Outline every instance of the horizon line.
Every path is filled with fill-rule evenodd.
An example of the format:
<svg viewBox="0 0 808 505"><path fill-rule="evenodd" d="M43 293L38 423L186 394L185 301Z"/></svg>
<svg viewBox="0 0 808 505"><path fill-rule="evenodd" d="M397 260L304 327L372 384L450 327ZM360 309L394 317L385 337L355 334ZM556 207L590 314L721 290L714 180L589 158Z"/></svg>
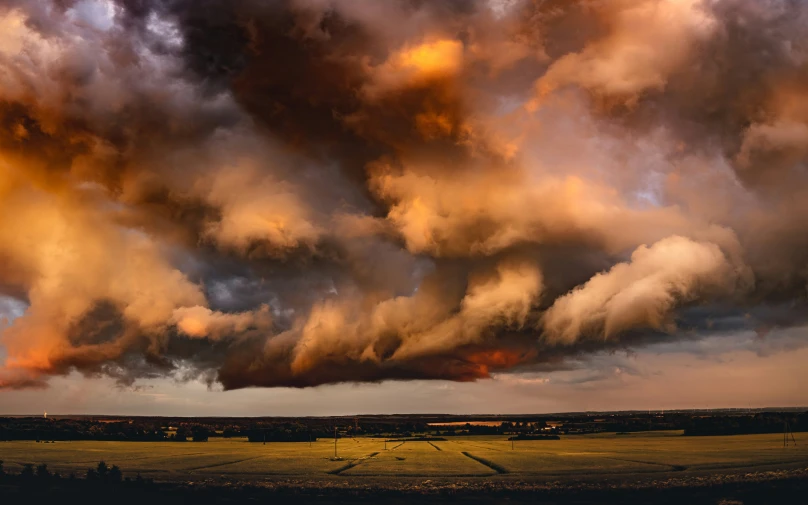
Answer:
<svg viewBox="0 0 808 505"><path fill-rule="evenodd" d="M569 415L580 415L630 413L657 413L672 412L676 413L697 412L738 411L764 411L775 412L808 410L808 406L782 407L771 407L731 407L697 408L646 409L566 411L545 413L529 413L507 414L479 413L459 414L437 413L392 413L324 415L260 415L256 416L210 415L137 415L115 414L69 414L47 413L47 417L98 417L121 418L212 418L235 419L262 419L266 418L281 419L310 418L342 418L365 417L422 416L460 417L464 418L473 417L497 417L501 418L518 417L539 417ZM0 413L0 418L24 418L29 417L42 418L44 413L42 414L6 414Z"/></svg>

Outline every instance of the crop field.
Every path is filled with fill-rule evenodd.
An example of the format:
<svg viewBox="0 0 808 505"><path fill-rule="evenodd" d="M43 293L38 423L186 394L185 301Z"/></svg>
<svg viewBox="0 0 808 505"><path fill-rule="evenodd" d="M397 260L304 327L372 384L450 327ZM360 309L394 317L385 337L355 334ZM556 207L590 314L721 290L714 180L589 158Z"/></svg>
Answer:
<svg viewBox="0 0 808 505"><path fill-rule="evenodd" d="M513 477L530 481L612 478L672 475L700 475L712 472L739 473L766 470L808 467L808 443L784 449L779 435L756 435L713 437L683 437L680 432L654 432L623 435L568 436L558 440L509 442L502 437L458 437L443 441L387 441L372 438L338 439L336 459L333 440L324 439L311 443L250 443L243 439L212 439L208 442L67 442L47 443L25 442L0 442L0 457L7 471L16 472L26 464L47 464L51 471L81 475L102 460L119 466L126 476L140 475L166 481L223 479L255 481L283 477L288 478L361 480L371 478L464 478L477 479Z"/></svg>

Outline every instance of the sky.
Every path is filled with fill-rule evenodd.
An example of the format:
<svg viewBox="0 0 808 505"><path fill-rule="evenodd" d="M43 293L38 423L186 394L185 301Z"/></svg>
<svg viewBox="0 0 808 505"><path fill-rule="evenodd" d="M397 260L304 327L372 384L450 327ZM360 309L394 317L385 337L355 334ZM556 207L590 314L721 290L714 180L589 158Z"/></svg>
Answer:
<svg viewBox="0 0 808 505"><path fill-rule="evenodd" d="M808 405L808 396L798 387L807 377L808 177L808 4L787 0L453 0L448 2L345 0L205 0L0 0L0 413L191 415L329 415L363 413L531 413L567 411Z"/></svg>

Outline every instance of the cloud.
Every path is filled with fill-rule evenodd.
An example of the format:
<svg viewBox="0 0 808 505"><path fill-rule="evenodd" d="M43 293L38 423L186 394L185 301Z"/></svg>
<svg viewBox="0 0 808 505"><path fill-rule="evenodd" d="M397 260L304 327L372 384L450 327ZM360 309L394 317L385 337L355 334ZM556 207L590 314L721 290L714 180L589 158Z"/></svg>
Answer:
<svg viewBox="0 0 808 505"><path fill-rule="evenodd" d="M199 378L224 389L426 379L471 381L512 372L559 370L592 353L735 330L803 327L808 255L803 223L806 212L806 6L785 0L558 2L357 2L345 0L209 1L204 10L188 0L120 2L5 2L0 9L0 300L13 300L13 317L0 321L0 339L5 355L0 388L40 387L59 375L109 376L123 384L156 377Z"/></svg>
<svg viewBox="0 0 808 505"><path fill-rule="evenodd" d="M199 306L178 308L174 311L171 321L181 333L193 338L202 338L219 339L229 335L244 333L251 328L260 331L268 331L271 327L271 317L269 307L265 305L253 312L231 313L223 313Z"/></svg>
<svg viewBox="0 0 808 505"><path fill-rule="evenodd" d="M732 265L716 244L700 243L682 237L674 236L662 240L649 247L641 246L632 253L630 262L617 264L608 271L597 275L571 292L557 299L544 315L543 325L549 339L571 344L586 334L601 335L610 338L632 328L645 328L674 331L672 316L675 307L697 301L708 302L719 296L730 296L737 290L743 290L750 282L750 274L745 265Z"/></svg>
<svg viewBox="0 0 808 505"><path fill-rule="evenodd" d="M545 73L537 82L539 101L562 86L577 85L597 95L619 100L627 104L634 104L641 94L648 91L664 91L670 75L689 63L700 40L707 39L719 27L701 0L662 1L654 0L628 1L618 0L596 10L597 22L604 25L604 34L589 41L581 51L568 54L553 62ZM532 110L538 107L538 102L532 101L529 105Z"/></svg>
<svg viewBox="0 0 808 505"><path fill-rule="evenodd" d="M254 168L240 166L225 167L213 176L204 198L219 209L219 216L206 224L203 236L214 241L223 248L232 248L242 253L246 253L259 244L268 255L282 255L299 248L315 248L322 232L312 220L312 212L301 199L298 192L288 182L273 180L269 177L260 175Z"/></svg>

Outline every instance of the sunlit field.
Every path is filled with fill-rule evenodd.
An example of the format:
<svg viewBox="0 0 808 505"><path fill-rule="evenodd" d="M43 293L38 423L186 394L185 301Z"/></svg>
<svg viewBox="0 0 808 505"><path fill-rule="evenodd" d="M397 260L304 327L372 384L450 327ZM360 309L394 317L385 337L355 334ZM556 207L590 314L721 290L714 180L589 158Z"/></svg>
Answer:
<svg viewBox="0 0 808 505"><path fill-rule="evenodd" d="M720 437L683 437L680 432L654 432L623 435L568 436L559 440L510 442L501 437L461 437L435 442L395 442L369 438L338 439L336 459L333 440L324 439L311 443L250 443L243 439L212 439L208 442L171 443L167 442L0 442L0 458L9 472L19 471L25 463L46 464L51 471L80 476L101 460L119 466L126 476L140 475L158 480L190 480L211 479L260 480L283 477L346 479L426 477L431 478L498 478L509 476L534 480L666 475L694 475L713 472L733 473L808 466L808 444L782 448L782 437L775 434Z"/></svg>

